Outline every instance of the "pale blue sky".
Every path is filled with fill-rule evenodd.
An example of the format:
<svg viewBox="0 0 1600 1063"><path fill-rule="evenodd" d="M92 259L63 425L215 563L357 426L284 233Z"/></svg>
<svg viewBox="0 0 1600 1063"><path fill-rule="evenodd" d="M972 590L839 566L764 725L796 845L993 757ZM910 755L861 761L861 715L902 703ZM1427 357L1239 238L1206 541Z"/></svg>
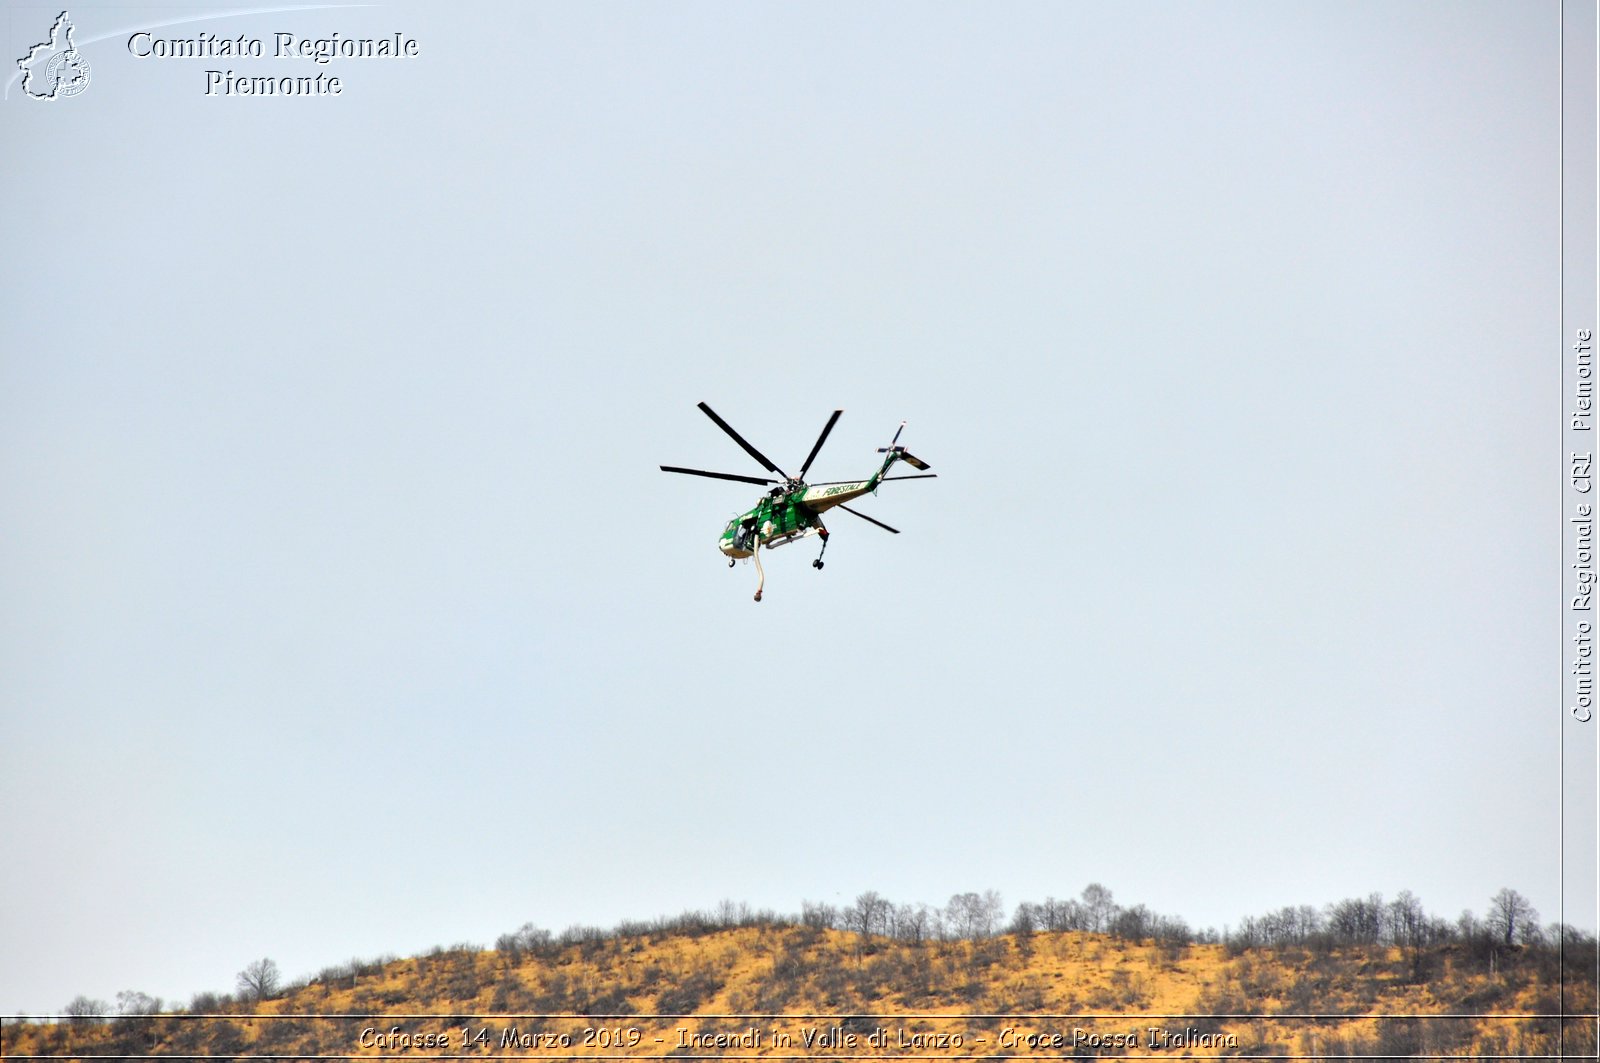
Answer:
<svg viewBox="0 0 1600 1063"><path fill-rule="evenodd" d="M1121 899L1217 927L1274 907L1406 889L1449 918L1509 885L1558 916L1557 758L1557 10L1553 4L553 4L407 5L227 18L212 33L417 37L418 59L329 63L345 94L323 99L205 98L203 70L314 74L309 62L134 60L119 37L85 46L93 84L75 99L3 103L7 258L0 270L0 709L0 1011L54 1011L74 996L229 989L244 963L268 954L292 977L352 957L492 938L529 920L556 929L739 900L784 911L873 889L907 902L993 887L1011 904L1104 883ZM896 537L841 514L822 574L809 541L767 556L767 600L753 604L754 569L727 570L713 543L757 488L660 474L660 463L759 472L694 406L704 399L780 465L799 465L831 409L847 411L811 471L818 480L863 476L896 428L941 479L889 486L859 508L904 530ZM228 6L74 4L83 38ZM5 56L22 55L60 9L18 3L4 12Z"/></svg>

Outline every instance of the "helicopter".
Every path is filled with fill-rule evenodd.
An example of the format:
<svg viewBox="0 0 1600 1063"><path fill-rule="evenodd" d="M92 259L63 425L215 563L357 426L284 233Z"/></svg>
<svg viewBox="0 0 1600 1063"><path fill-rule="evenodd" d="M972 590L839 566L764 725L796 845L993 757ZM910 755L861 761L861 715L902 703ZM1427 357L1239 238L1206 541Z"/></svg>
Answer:
<svg viewBox="0 0 1600 1063"><path fill-rule="evenodd" d="M759 580L753 600L762 601L764 577L759 554L761 547L772 549L812 535L820 536L822 547L812 565L817 571L824 568L823 556L830 536L820 514L836 507L897 535L899 530L844 504L865 494L874 493L883 481L936 478L927 464L896 444L907 423L902 421L890 444L877 452L886 455L878 469L864 480L805 483L805 475L844 410L833 411L795 477L784 472L740 435L704 401L697 407L769 472L782 476L782 480L662 465L661 471L772 486L753 508L729 520L721 534L717 547L729 560L730 569L740 558L754 558ZM924 472L908 476L886 476L898 460Z"/></svg>

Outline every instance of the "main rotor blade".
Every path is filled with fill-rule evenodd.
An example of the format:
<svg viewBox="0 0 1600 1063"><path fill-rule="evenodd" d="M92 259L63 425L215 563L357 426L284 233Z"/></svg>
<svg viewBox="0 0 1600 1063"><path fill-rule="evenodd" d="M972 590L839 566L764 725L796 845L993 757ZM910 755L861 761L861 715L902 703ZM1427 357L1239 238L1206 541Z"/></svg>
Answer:
<svg viewBox="0 0 1600 1063"><path fill-rule="evenodd" d="M761 485L770 485L778 482L771 479L761 478L736 474L730 474L678 467L663 466L659 466L662 471L735 481Z"/></svg>
<svg viewBox="0 0 1600 1063"><path fill-rule="evenodd" d="M804 479L811 464L842 413L842 410L835 410L832 414L800 469L798 475L798 479Z"/></svg>
<svg viewBox="0 0 1600 1063"><path fill-rule="evenodd" d="M788 479L788 475L757 450L704 402L699 402L698 407L749 454L753 457L768 471L777 473Z"/></svg>
<svg viewBox="0 0 1600 1063"><path fill-rule="evenodd" d="M929 478L937 478L939 474L924 474L901 476L884 476L880 482L895 480L913 480ZM849 484L864 483L866 480L853 480L851 481L830 481L810 482L808 486L813 487L842 485Z"/></svg>
<svg viewBox="0 0 1600 1063"><path fill-rule="evenodd" d="M878 520L842 504L837 507L842 509L856 516L880 527L894 534L900 534L898 530Z"/></svg>

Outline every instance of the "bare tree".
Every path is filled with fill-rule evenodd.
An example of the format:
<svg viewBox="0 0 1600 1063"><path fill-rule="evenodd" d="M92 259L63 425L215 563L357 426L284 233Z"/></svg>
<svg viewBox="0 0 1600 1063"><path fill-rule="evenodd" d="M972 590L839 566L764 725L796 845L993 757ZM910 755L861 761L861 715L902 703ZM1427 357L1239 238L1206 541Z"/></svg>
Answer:
<svg viewBox="0 0 1600 1063"><path fill-rule="evenodd" d="M117 1005L119 1013L125 1016L141 1016L158 1014L161 1009L162 1000L139 991L125 990L117 994Z"/></svg>
<svg viewBox="0 0 1600 1063"><path fill-rule="evenodd" d="M1082 899L1085 929L1094 932L1104 932L1108 930L1116 912L1112 891L1098 883L1091 883L1083 890Z"/></svg>
<svg viewBox="0 0 1600 1063"><path fill-rule="evenodd" d="M127 990L117 993L117 1007L120 1015L113 1023L113 1028L121 1035L141 1034L150 1030L152 1021L150 1017L160 1012L162 1003L160 999L136 990Z"/></svg>
<svg viewBox="0 0 1600 1063"><path fill-rule="evenodd" d="M953 937L957 939L970 939L977 936L978 911L982 901L974 891L952 895L944 909L945 920Z"/></svg>
<svg viewBox="0 0 1600 1063"><path fill-rule="evenodd" d="M1158 916L1154 917L1152 933L1162 945L1171 948L1187 946L1194 941L1194 932L1182 917Z"/></svg>
<svg viewBox="0 0 1600 1063"><path fill-rule="evenodd" d="M981 894L970 892L952 895L945 909L945 916L955 937L973 940L986 939L994 934L1003 916L1003 908L1000 895L995 890L988 890Z"/></svg>
<svg viewBox="0 0 1600 1063"><path fill-rule="evenodd" d="M269 958L263 958L249 964L237 975L236 984L242 996L254 1003L258 1003L273 996L278 990L280 982L280 974L276 963Z"/></svg>
<svg viewBox="0 0 1600 1063"><path fill-rule="evenodd" d="M752 916L747 902L736 902L731 899L724 899L719 904L714 918L719 926L723 928L731 928L746 925Z"/></svg>
<svg viewBox="0 0 1600 1063"><path fill-rule="evenodd" d="M887 935L893 906L889 901L874 891L866 891L857 897L855 903L844 911L843 917L846 928L859 934L865 939L877 935Z"/></svg>
<svg viewBox="0 0 1600 1063"><path fill-rule="evenodd" d="M526 922L517 930L511 933L501 935L496 939L495 948L509 964L515 965L521 962L522 957L525 953L536 952L547 947L553 938L549 931L536 926L531 922Z"/></svg>
<svg viewBox="0 0 1600 1063"><path fill-rule="evenodd" d="M932 928L932 913L925 903L898 905L893 912L893 934L898 940L915 945L921 945L928 937Z"/></svg>
<svg viewBox="0 0 1600 1063"><path fill-rule="evenodd" d="M1486 921L1487 926L1506 947L1530 937L1530 930L1537 930L1538 915L1528 900L1515 890L1503 888L1491 899Z"/></svg>
<svg viewBox="0 0 1600 1063"><path fill-rule="evenodd" d="M802 924L814 930L824 930L836 928L838 924L838 913L835 907L826 903L815 903L802 901L802 908L801 919Z"/></svg>
<svg viewBox="0 0 1600 1063"><path fill-rule="evenodd" d="M1060 931L1082 929L1081 905L1075 900L1060 901L1052 897L1047 897L1036 908L1041 930Z"/></svg>
<svg viewBox="0 0 1600 1063"><path fill-rule="evenodd" d="M999 929L1004 916L1004 907L1001 896L996 890L985 890L981 897L979 925L981 936L986 938L994 935Z"/></svg>
<svg viewBox="0 0 1600 1063"><path fill-rule="evenodd" d="M1139 904L1129 908L1117 910L1108 929L1118 938L1137 944L1152 935L1155 918L1145 905Z"/></svg>
<svg viewBox="0 0 1600 1063"><path fill-rule="evenodd" d="M1358 944L1378 944L1383 937L1385 908L1381 893L1372 893L1366 899L1354 898L1343 900L1330 906L1326 922L1329 932L1339 944L1347 945Z"/></svg>
<svg viewBox="0 0 1600 1063"><path fill-rule="evenodd" d="M111 1006L103 1001L79 995L66 1005L64 1012L72 1026L86 1026L103 1022Z"/></svg>
<svg viewBox="0 0 1600 1063"><path fill-rule="evenodd" d="M1298 907L1287 906L1261 917L1258 925L1265 944L1276 946L1305 943L1321 928L1321 919L1316 909L1303 905Z"/></svg>
<svg viewBox="0 0 1600 1063"><path fill-rule="evenodd" d="M1423 948L1428 943L1431 927L1426 913L1419 899L1408 890L1402 890L1389 905L1386 922L1391 939L1409 958L1414 979L1420 978L1423 970Z"/></svg>
<svg viewBox="0 0 1600 1063"><path fill-rule="evenodd" d="M216 1013L222 1007L222 999L218 994L208 991L200 991L192 994L187 1010L192 1015L208 1015Z"/></svg>

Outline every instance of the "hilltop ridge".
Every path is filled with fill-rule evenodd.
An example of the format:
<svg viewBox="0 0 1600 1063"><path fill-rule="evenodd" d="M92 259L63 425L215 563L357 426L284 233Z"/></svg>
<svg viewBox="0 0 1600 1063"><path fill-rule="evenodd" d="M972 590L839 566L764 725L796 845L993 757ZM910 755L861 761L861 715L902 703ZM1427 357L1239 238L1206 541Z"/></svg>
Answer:
<svg viewBox="0 0 1600 1063"><path fill-rule="evenodd" d="M1482 925L1427 939L1392 928L1365 942L1348 942L1328 926L1348 911L1285 910L1211 941L1168 919L1113 919L1110 929L1053 929L1049 907L1024 905L1003 933L977 922L955 937L947 920L895 919L896 907L865 893L847 910L810 906L795 920L734 906L605 930L577 926L557 936L529 925L498 939L493 950L462 945L405 958L353 961L284 987L269 960L246 967L236 995L198 994L184 1012L152 1014L148 997L109 1021L77 1014L65 1022L6 1025L4 1058L148 1055L191 1057L352 1055L697 1056L1191 1056L1339 1058L1505 1056L1595 1058L1595 938L1564 927L1559 941L1537 925L1495 937Z"/></svg>

